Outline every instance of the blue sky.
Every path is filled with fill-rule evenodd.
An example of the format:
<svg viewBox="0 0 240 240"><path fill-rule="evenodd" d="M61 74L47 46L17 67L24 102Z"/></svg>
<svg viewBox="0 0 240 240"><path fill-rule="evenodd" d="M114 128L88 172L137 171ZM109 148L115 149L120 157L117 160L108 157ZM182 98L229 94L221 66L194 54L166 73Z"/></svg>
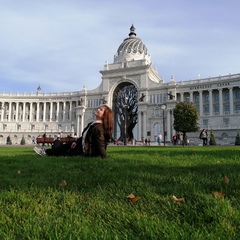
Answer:
<svg viewBox="0 0 240 240"><path fill-rule="evenodd" d="M130 27L134 23L137 35L146 46L151 56L152 61L160 76L164 77L167 83L173 74L176 81L183 81L191 79L204 78L240 73L240 19L239 15L240 5L240 0L155 0L87 0L0 0L0 92L16 92L25 93L36 92L37 86L41 86L43 92L54 92L75 91L82 90L83 84L90 90L99 86L101 82L101 75L98 71L103 70L106 60L111 64L119 46L128 35Z"/></svg>

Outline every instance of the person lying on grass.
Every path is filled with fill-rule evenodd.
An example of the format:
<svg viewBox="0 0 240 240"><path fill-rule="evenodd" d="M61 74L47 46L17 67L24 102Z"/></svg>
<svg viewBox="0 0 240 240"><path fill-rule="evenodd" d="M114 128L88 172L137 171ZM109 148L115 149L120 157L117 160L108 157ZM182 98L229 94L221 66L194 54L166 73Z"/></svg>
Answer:
<svg viewBox="0 0 240 240"><path fill-rule="evenodd" d="M88 124L86 128L82 131L82 137L78 138L75 142L63 144L63 145L56 148L48 149L45 150L35 147L34 150L38 155L43 156L84 156L97 157L99 156L103 158L107 157L106 151L108 143L112 139L113 123L113 113L111 109L106 105L102 105L99 109L96 110L95 114L96 120Z"/></svg>

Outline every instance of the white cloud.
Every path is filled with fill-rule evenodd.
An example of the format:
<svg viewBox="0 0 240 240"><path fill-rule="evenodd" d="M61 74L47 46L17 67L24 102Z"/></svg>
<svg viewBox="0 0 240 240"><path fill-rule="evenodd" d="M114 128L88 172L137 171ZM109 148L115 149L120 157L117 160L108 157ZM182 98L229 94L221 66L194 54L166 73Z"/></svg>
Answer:
<svg viewBox="0 0 240 240"><path fill-rule="evenodd" d="M96 88L101 82L101 76L100 72L106 60L111 63L119 45L128 35L131 24L135 25L137 35L147 47L153 61L153 65L158 69L159 74L167 79L173 74L177 80L185 80L197 78L199 73L207 77L239 72L240 51L238 46L240 39L238 28L240 22L238 15L239 4L236 0L224 5L224 1L218 1L218 5L208 1L195 2L174 0L168 1L157 1L151 0L147 2L142 0L136 1L112 1L108 0L98 1L81 1L73 0L65 1L61 0L23 1L4 0L0 10L0 80L2 84L0 91L35 91L39 83L45 92L62 91L74 91L82 88L82 84L86 84L88 89Z"/></svg>

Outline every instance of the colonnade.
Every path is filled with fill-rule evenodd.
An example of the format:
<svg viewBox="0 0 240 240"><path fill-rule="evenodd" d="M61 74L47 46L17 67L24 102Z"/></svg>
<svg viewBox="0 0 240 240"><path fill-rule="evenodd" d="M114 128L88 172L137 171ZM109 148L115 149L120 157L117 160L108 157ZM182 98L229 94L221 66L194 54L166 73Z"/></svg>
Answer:
<svg viewBox="0 0 240 240"><path fill-rule="evenodd" d="M240 88L238 87L227 87L229 88L207 89L203 89L196 91L196 90L185 92L179 92L177 95L177 100L180 101L189 101L193 103L198 109L200 117L201 116L208 115L212 116L213 115L222 115L229 114L231 115L239 112L240 108Z"/></svg>
<svg viewBox="0 0 240 240"><path fill-rule="evenodd" d="M6 102L1 102L0 114L1 116L0 120L10 122L19 122L17 121L26 122L30 122L34 121L38 122L40 121L44 122L59 121L65 122L66 121L75 121L76 117L75 108L77 105L76 101L68 101L46 102L48 101L40 102L10 102L4 101Z"/></svg>

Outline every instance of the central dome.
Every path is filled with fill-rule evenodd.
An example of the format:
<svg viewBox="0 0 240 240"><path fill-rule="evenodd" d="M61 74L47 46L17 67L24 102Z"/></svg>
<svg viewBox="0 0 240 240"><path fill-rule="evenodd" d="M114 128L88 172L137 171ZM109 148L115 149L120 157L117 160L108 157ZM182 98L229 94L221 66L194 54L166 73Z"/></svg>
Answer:
<svg viewBox="0 0 240 240"><path fill-rule="evenodd" d="M129 37L125 39L119 47L117 51L117 53L114 57L114 62L121 62L127 60L127 61L131 60L148 59L150 62L150 56L146 47L143 43L140 38L136 37L135 29L136 28L132 25L130 29Z"/></svg>

